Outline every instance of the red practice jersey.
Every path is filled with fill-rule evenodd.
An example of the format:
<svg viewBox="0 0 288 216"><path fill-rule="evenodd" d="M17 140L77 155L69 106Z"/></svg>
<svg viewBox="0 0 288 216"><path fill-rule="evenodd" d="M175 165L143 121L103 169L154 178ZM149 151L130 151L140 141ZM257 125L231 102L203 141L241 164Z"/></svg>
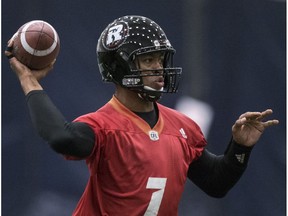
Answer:
<svg viewBox="0 0 288 216"><path fill-rule="evenodd" d="M114 96L110 101L96 112L83 115L75 120L89 125L95 131L95 146L93 152L86 160L90 172L90 176L85 190L73 214L75 216L98 216L103 215L108 216L148 216L152 215L167 216L173 216L177 215L179 202L183 191L188 169L190 163L198 158L206 145L206 141L200 129L196 123L184 115L176 111L157 103L160 118L152 130L149 125L141 118L121 104Z"/></svg>

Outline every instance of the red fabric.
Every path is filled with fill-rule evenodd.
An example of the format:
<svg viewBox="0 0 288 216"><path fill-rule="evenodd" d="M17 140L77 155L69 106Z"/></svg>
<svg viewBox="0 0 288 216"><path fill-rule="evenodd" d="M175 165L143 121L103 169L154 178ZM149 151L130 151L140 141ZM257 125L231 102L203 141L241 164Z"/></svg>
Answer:
<svg viewBox="0 0 288 216"><path fill-rule="evenodd" d="M206 142L199 128L192 120L176 111L158 104L159 114L159 120L153 129L143 120L125 107L114 97L107 104L97 111L80 117L75 120L87 123L95 131L96 137L96 144L92 154L86 160L90 173L90 177L85 190L74 212L73 216L93 216L106 215L115 216L151 215L176 216L178 210L178 206L186 179L189 164L200 156L206 144ZM149 131L153 131L151 136Z"/></svg>

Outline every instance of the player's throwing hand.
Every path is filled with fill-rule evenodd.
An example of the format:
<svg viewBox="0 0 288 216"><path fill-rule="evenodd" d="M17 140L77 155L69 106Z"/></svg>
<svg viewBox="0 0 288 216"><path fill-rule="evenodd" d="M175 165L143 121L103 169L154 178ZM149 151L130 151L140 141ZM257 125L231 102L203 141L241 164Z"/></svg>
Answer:
<svg viewBox="0 0 288 216"><path fill-rule="evenodd" d="M32 70L30 69L15 58L12 51L13 47L13 38L11 38L8 42L7 49L6 47L5 54L6 56L9 60L11 69L14 71L18 78L20 82L23 89L25 95L32 90L42 90L42 89L41 85L37 82L39 81L45 77L53 68L53 66L56 61L56 59L48 66L46 68L39 70Z"/></svg>

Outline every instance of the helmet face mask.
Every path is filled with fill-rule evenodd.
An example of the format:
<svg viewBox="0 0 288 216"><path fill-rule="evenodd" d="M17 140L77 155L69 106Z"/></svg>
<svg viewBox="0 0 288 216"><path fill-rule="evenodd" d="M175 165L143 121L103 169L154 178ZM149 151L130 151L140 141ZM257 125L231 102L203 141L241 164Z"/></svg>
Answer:
<svg viewBox="0 0 288 216"><path fill-rule="evenodd" d="M169 66L174 64L172 63L174 51L172 50L164 50L164 55L163 64L163 68L155 69L141 69L139 66L135 66L135 62L134 60L131 66L130 64L131 73L124 76L122 80L122 85L126 87L134 90L140 92L155 92L153 91L164 93L173 93L177 92L180 77L181 73L181 68L174 68ZM143 84L143 79L144 77L153 76L161 76L159 75L163 76L164 80L164 87L160 90L153 89L148 87ZM145 52L136 55L135 59L137 59L137 56L149 53L150 52ZM156 52L160 52L158 49L157 51L153 51Z"/></svg>
<svg viewBox="0 0 288 216"><path fill-rule="evenodd" d="M124 16L113 21L102 33L98 41L97 50L98 64L103 81L108 82L113 82L131 90L150 95L164 93L173 93L177 92L182 69L173 67L173 56L175 52L161 27L153 21L148 18L140 16ZM159 69L164 78L164 86L161 90L157 90L144 86L142 78L148 75L136 65L135 60L139 55L160 51L165 53L164 54L163 68ZM154 74L149 74L149 76L160 76L156 69Z"/></svg>

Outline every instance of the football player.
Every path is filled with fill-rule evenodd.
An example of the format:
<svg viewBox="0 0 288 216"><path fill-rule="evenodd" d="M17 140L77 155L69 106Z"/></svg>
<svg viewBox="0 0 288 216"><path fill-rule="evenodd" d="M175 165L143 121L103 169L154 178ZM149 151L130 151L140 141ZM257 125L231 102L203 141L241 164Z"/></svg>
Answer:
<svg viewBox="0 0 288 216"><path fill-rule="evenodd" d="M267 127L278 124L278 120L262 120L272 113L271 109L261 112L249 112L242 114L232 127L232 139L223 155L217 156L209 152L206 147L206 141L199 127L193 120L178 112L157 102L164 93L176 93L182 69L173 65L173 56L175 51L161 27L151 19L141 16L124 16L115 20L107 26L100 36L97 46L97 52L99 68L103 81L115 83L115 92L110 101L97 111L80 116L72 122L68 122L46 94L39 82L52 69L53 65L39 71L32 71L17 60L12 54L13 39L8 43L8 49L5 53L10 60L11 67L18 77L24 92L33 123L38 130L40 136L44 138L55 151L64 155L68 159L82 159L86 160L90 175L86 188L73 214L79 216L119 215L123 216L140 215L173 215L177 215L179 203L184 186L187 177L206 193L214 197L223 197L235 184L246 169L251 150Z"/></svg>

